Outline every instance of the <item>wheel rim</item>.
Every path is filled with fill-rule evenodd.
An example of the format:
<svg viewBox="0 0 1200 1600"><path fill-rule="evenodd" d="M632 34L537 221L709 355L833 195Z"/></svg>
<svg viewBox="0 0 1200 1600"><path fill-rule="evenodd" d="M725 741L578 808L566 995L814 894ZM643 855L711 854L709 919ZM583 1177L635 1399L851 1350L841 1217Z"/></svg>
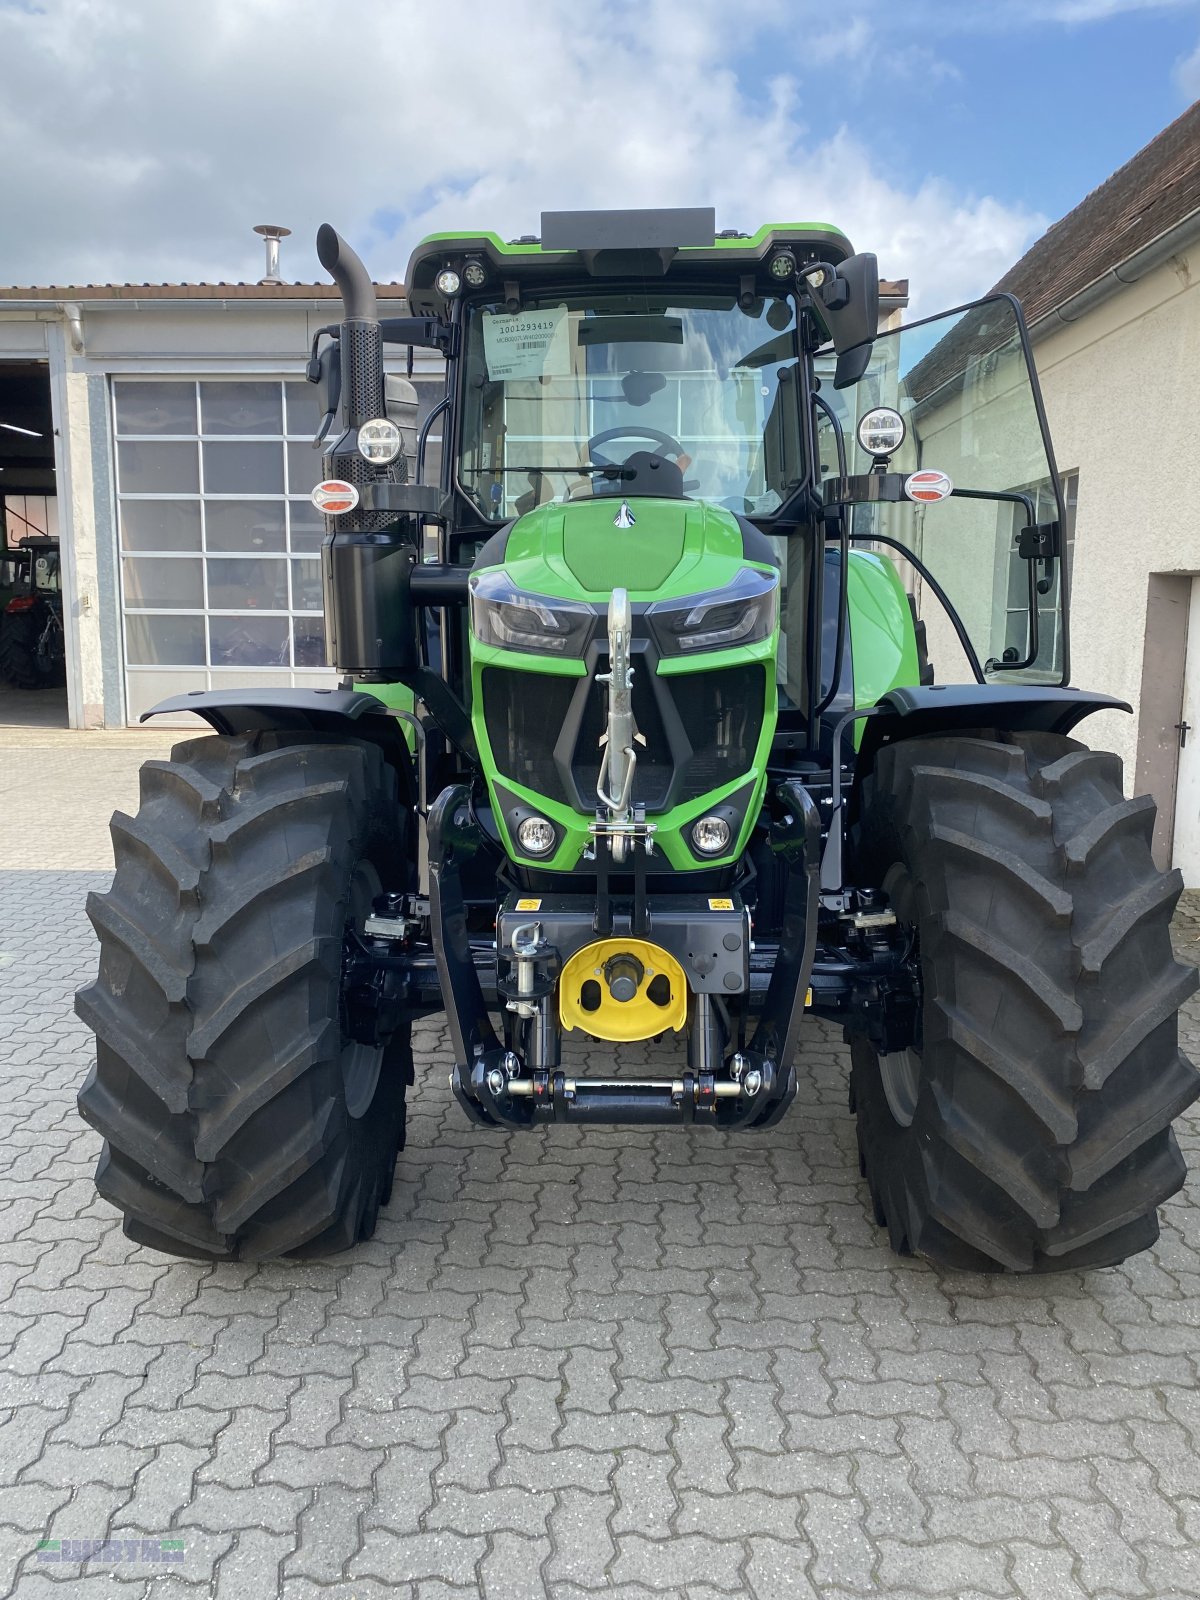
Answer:
<svg viewBox="0 0 1200 1600"><path fill-rule="evenodd" d="M902 1051L878 1057L880 1075L886 1099L893 1117L900 1126L909 1127L913 1121L919 1096L922 1066L920 1055L915 1048L910 1047Z"/></svg>
<svg viewBox="0 0 1200 1600"><path fill-rule="evenodd" d="M366 1114L374 1098L379 1079L385 1049L344 1038L341 1055L341 1066L345 1099L348 1113L352 1119L359 1120ZM363 859L355 867L350 886L347 908L347 927L362 935L366 917L370 915L376 898L383 890L378 873L369 861Z"/></svg>

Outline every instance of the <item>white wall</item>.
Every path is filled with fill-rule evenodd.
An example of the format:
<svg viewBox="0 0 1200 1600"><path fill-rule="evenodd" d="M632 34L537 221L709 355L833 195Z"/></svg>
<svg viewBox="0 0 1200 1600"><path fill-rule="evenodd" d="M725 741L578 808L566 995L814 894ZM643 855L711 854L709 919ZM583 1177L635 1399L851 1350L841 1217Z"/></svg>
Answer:
<svg viewBox="0 0 1200 1600"><path fill-rule="evenodd" d="M1136 714L1102 713L1088 719L1078 732L1091 745L1115 750L1125 762L1127 787L1132 783L1137 745L1137 703L1141 680L1149 572L1200 572L1200 245L1194 245L1137 284L1123 288L1078 321L1039 338L1035 353L1060 472L1080 471L1071 608L1072 683L1128 699Z"/></svg>

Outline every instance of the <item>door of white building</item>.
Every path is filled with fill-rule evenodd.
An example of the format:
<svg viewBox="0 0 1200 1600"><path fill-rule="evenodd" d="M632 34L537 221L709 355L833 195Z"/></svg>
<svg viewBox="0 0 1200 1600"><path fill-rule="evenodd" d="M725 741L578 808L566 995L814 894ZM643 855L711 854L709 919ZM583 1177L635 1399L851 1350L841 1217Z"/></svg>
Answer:
<svg viewBox="0 0 1200 1600"><path fill-rule="evenodd" d="M1176 784L1176 798L1173 837L1173 864L1182 872L1186 888L1200 888L1200 576L1193 576L1191 580L1181 719L1178 730L1180 738Z"/></svg>

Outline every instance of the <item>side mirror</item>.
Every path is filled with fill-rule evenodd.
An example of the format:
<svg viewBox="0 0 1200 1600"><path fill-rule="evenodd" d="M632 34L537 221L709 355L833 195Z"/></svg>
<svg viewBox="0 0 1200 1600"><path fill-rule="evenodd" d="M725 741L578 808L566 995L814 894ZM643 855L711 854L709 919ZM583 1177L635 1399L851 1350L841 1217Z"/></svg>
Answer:
<svg viewBox="0 0 1200 1600"><path fill-rule="evenodd" d="M306 370L306 378L316 386L318 406L322 419L318 432L314 440L314 446L320 444L326 437L335 419L341 396L341 376L340 342L334 338L310 358Z"/></svg>
<svg viewBox="0 0 1200 1600"><path fill-rule="evenodd" d="M832 279L827 278L815 292L821 304L821 313L832 337L837 357L833 387L839 390L851 386L861 379L870 361L873 341L878 333L879 309L879 282L877 257L872 253L861 253L850 257L835 268Z"/></svg>

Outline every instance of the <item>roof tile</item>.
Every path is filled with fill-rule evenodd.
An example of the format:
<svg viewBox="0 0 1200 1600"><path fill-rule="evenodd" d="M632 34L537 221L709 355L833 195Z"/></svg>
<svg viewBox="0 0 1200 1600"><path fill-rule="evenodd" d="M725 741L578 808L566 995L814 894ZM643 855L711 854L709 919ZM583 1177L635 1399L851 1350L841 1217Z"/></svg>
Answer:
<svg viewBox="0 0 1200 1600"><path fill-rule="evenodd" d="M1200 207L1200 104L1199 100L1063 218L1052 226L995 286L995 291L1008 291L1021 300L1028 323L1034 323Z"/></svg>

